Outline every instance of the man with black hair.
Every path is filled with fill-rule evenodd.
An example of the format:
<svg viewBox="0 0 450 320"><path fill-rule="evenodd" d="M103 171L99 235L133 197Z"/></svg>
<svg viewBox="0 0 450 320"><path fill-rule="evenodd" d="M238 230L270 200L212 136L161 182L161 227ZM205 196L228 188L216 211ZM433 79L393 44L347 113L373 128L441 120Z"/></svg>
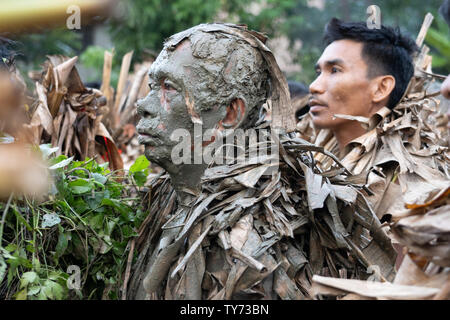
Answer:
<svg viewBox="0 0 450 320"><path fill-rule="evenodd" d="M365 179L364 184L372 191L366 195L376 216L382 221L388 221L403 211L406 204L419 204L428 201L435 194L449 185L448 179L440 168L448 168L448 162L438 153L424 153L430 147L439 148L442 138L435 129L432 111L437 104L432 96L428 96L422 85L429 80L420 78L422 74L415 75L415 67L426 70L428 62L424 60L414 60L418 48L414 40L404 35L396 28L382 26L378 29L369 29L364 22L344 22L334 18L326 25L324 39L327 46L316 64L317 78L310 85L309 115L297 125L301 137L338 155L343 165L354 174ZM314 158L324 171L331 169L332 163L317 153ZM402 249L398 248L398 267L402 259ZM433 167L432 163L440 163L439 167Z"/></svg>
<svg viewBox="0 0 450 320"><path fill-rule="evenodd" d="M379 110L385 106L391 109L398 103L403 95L414 72L414 67L412 61L412 55L418 48L412 39L401 34L399 30L384 26L379 29L369 29L364 22L344 22L334 18L326 25L324 38L327 46L316 64L317 77L310 87L311 96L309 102L312 121L315 127L319 129L330 129L336 139L341 152L349 142L365 133L365 131L358 121L335 117L336 113L369 118Z"/></svg>

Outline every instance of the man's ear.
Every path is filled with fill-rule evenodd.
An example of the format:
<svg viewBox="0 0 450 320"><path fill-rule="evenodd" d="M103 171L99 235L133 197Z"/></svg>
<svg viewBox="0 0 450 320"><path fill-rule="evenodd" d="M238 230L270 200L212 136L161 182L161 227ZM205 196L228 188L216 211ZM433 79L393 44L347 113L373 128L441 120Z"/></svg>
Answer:
<svg viewBox="0 0 450 320"><path fill-rule="evenodd" d="M375 78L373 91L372 100L375 104L383 103L386 105L389 99L389 95L391 94L395 87L395 82L396 84L395 78L391 75L384 75L376 78Z"/></svg>
<svg viewBox="0 0 450 320"><path fill-rule="evenodd" d="M244 101L238 97L237 99L233 100L229 106L227 106L226 113L225 117L219 122L219 130L228 129L234 129L240 127L241 124L245 117L246 106Z"/></svg>

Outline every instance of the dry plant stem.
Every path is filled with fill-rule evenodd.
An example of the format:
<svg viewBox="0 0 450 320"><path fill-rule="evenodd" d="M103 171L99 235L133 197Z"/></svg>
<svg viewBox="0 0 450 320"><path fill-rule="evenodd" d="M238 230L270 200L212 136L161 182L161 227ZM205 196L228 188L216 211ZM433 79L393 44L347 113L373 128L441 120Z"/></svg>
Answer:
<svg viewBox="0 0 450 320"><path fill-rule="evenodd" d="M133 55L133 51L131 51L124 55L122 62L119 78L116 95L115 98L115 102L113 107L112 114L115 128L119 125L119 114L120 112L119 107L121 100L122 94L124 90L129 71L130 66L132 57Z"/></svg>
<svg viewBox="0 0 450 320"><path fill-rule="evenodd" d="M425 17L422 25L416 40L416 43L418 47L421 47L424 41L427 34L428 30L431 25L434 18L432 14L428 13L427 13Z"/></svg>
<svg viewBox="0 0 450 320"><path fill-rule="evenodd" d="M135 245L135 237L131 242L130 247L130 251L128 256L126 269L125 276L123 283L122 296L122 300L126 300L127 292L127 286L130 275L131 269L131 265L133 258L134 249Z"/></svg>
<svg viewBox="0 0 450 320"><path fill-rule="evenodd" d="M123 110L119 110L118 112L121 113L119 127L116 129L122 131L124 125L130 122L130 120L133 116L133 111L135 111L135 103L138 97L139 90L147 71L147 67L143 67L137 72L136 77L131 87L126 106ZM117 133L114 138L117 139Z"/></svg>
<svg viewBox="0 0 450 320"><path fill-rule="evenodd" d="M12 192L7 202L5 209L3 213L1 222L0 223L0 247L2 247L2 242L3 230L6 218L7 213L8 213L12 198L14 193Z"/></svg>
<svg viewBox="0 0 450 320"><path fill-rule="evenodd" d="M349 237L344 237L349 245L357 256L366 267L369 268L371 265L364 254L353 242ZM381 278L382 282L388 282L384 276L380 273L379 275Z"/></svg>
<svg viewBox="0 0 450 320"><path fill-rule="evenodd" d="M306 146L308 150L322 153L327 156L333 159L340 167L344 169L346 174L350 176L353 174L341 163L337 157L322 147L318 147L314 145L309 145L309 144ZM287 148L296 149L302 149L306 147L303 145L296 146L294 145L289 145L285 147Z"/></svg>

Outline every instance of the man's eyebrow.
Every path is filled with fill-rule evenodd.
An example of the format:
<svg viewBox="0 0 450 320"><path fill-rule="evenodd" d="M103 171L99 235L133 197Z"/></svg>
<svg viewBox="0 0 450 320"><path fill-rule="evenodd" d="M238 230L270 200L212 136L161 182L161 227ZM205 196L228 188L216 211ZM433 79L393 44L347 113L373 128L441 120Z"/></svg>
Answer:
<svg viewBox="0 0 450 320"><path fill-rule="evenodd" d="M158 69L149 72L149 77L153 79L155 81L159 81L164 78L167 78L172 81L177 81L177 79L173 77L173 76L170 71L165 68L156 68Z"/></svg>
<svg viewBox="0 0 450 320"><path fill-rule="evenodd" d="M157 70L153 70L149 71L149 77L155 79L159 77L161 73L159 69Z"/></svg>
<svg viewBox="0 0 450 320"><path fill-rule="evenodd" d="M341 66L345 65L345 62L341 59L334 59L332 60L328 60L323 63L324 65L328 66L337 65L341 65ZM316 63L314 67L316 69L320 69L320 67L319 63Z"/></svg>

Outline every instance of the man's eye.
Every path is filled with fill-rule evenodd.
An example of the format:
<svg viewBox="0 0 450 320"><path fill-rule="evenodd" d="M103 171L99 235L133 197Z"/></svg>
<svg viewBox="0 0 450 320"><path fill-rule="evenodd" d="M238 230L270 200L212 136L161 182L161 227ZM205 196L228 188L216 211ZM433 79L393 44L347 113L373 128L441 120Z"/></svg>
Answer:
<svg viewBox="0 0 450 320"><path fill-rule="evenodd" d="M318 69L315 70L316 76L319 76L321 73L322 72Z"/></svg>
<svg viewBox="0 0 450 320"><path fill-rule="evenodd" d="M176 90L174 86L170 81L167 80L163 82L164 89L167 90Z"/></svg>
<svg viewBox="0 0 450 320"><path fill-rule="evenodd" d="M339 69L335 67L332 67L331 69L331 73L335 73L339 72Z"/></svg>

